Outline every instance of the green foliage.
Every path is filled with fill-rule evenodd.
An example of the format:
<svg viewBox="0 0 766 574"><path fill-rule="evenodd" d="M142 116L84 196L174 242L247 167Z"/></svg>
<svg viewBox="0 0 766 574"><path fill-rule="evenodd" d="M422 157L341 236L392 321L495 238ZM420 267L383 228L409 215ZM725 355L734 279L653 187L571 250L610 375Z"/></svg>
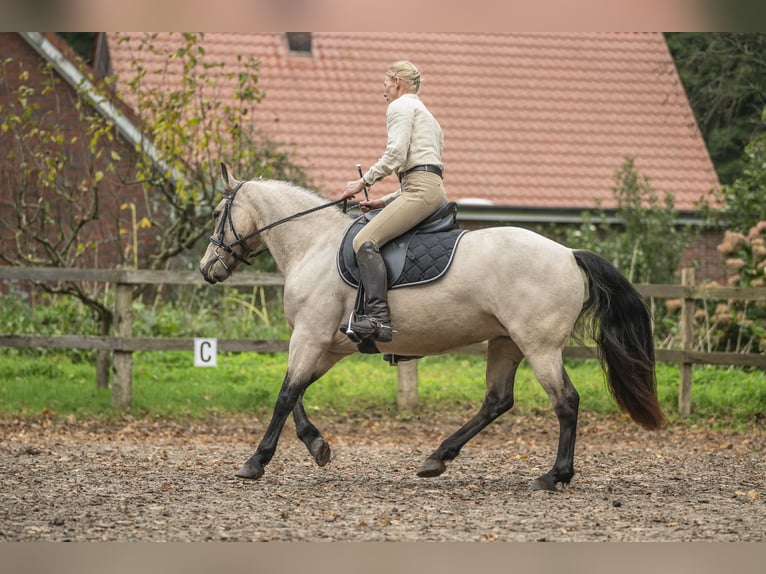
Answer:
<svg viewBox="0 0 766 574"><path fill-rule="evenodd" d="M265 425L270 416L285 373L287 359L286 354L220 353L216 368L194 368L192 352L163 352L159 353L134 353L132 416L184 420L190 417L211 418L240 413L252 416L255 424ZM356 355L342 361L305 393L305 405L309 416L367 419L385 417L452 418L466 420L478 410L484 395L484 358L472 355L448 355L421 359L418 366L420 407L413 413L398 413L396 407L396 369L390 367L378 356ZM56 417L120 419L124 414L111 408L109 389L96 389L92 365L72 361L70 353L59 353L47 360L6 349L0 349L0 416L34 417L43 414ZM720 428L764 428L766 408L766 372L708 367L694 367L692 415L681 424ZM606 389L602 372L596 361L575 360L567 362L567 370L579 393L581 411L607 417L621 416ZM516 404L508 416L529 414L547 416L555 423L549 400L526 363L522 363L517 375L515 391ZM662 406L672 421L677 422L678 366L660 364L657 369L658 393Z"/></svg>
<svg viewBox="0 0 766 574"><path fill-rule="evenodd" d="M224 416L228 413L248 413L267 421L286 370L286 354L220 353L217 368L194 368L192 352L134 352L132 416L183 418ZM396 412L396 369L387 366L379 355L356 355L342 361L305 393L308 414L344 417L443 417L468 418L479 408L485 389L485 361L481 355L445 355L420 359L418 367L420 406L415 413L404 414ZM269 339L289 337L278 296L261 294L261 289L184 286L162 294L154 303L136 302L134 308L134 333L139 336L246 338ZM91 351L24 350L0 348L0 415L38 416L42 413L64 418L69 417L119 419L123 414L112 409L110 389L97 389ZM695 367L694 410L690 424L733 426L762 425L766 404L766 372ZM0 332L22 334L95 334L85 306L74 299L46 294L31 295L8 282L0 311ZM620 415L608 393L598 361L575 360L567 362L567 369L579 392L582 411L605 416ZM549 400L525 362L516 377L516 405L511 414L552 415ZM658 391L664 409L674 419L679 375L677 366L659 364L658 369ZM705 386L695 384L698 376L704 378Z"/></svg>
<svg viewBox="0 0 766 574"><path fill-rule="evenodd" d="M227 69L203 48L203 34L170 34L176 45L167 52L167 43L155 42L157 34L145 34L133 47L132 76L121 83L125 93L117 93L115 78L97 79L84 64L80 70L86 79L74 92L46 62L34 70L9 58L0 62L0 84L9 96L0 111L0 197L0 224L10 230L8 246L0 252L0 259L9 265L75 267L121 266L162 269L176 256L181 266L192 267L195 262L183 260L194 246L210 234L213 206L220 200L220 160L228 162L239 177L274 177L309 186L305 173L291 161L288 152L264 135L253 122L253 109L265 96L258 86L258 60L241 58L238 70ZM112 308L104 304L101 284L63 282L45 284L43 288L77 297L94 313L102 335L111 334ZM130 103L138 119L130 118L143 132L147 140L131 149L117 136L114 124L94 108L93 100L115 103L118 110ZM62 123L62 103L73 103L76 119ZM220 94L232 89L234 103L224 105ZM268 257L259 259L259 268L274 269ZM145 81L149 78L165 78L157 85Z"/></svg>
<svg viewBox="0 0 766 574"><path fill-rule="evenodd" d="M744 301L731 299L724 302L718 302L714 305L708 304L703 307L704 311L705 336L703 340L706 350L766 353L766 303L759 301ZM729 274L729 285L737 287L763 287L766 283L766 219L752 227L747 235L730 231L725 232L724 241L718 246L718 250L726 259L726 263Z"/></svg>
<svg viewBox="0 0 766 574"><path fill-rule="evenodd" d="M169 34L166 42L156 43L158 34L146 34L136 39L135 35L117 35L120 43L132 43L135 56L131 64L131 76L123 79L127 88L126 99L134 102L144 124L150 126L154 146L160 154L162 165L158 165L145 155L141 156L138 180L157 182L166 179L173 169L188 176L175 182L174 200L179 208L190 203L210 207L217 201L215 190L220 188L220 161L226 161L238 177L259 177L284 179L305 186L309 183L304 172L290 161L288 154L263 134L253 122L253 109L265 96L258 86L259 61L252 57L246 58L238 57L239 68L225 71L223 62L213 59L203 47L204 33ZM216 94L232 85L233 104L226 104Z"/></svg>
<svg viewBox="0 0 766 574"><path fill-rule="evenodd" d="M162 227L158 248L148 258L147 267L155 269L161 268L169 258L182 254L199 240L209 235L213 208L221 198L220 161L227 162L235 176L242 178L277 178L308 187L310 182L302 169L292 162L287 151L264 134L262 127L255 125L253 111L265 95L258 86L259 61L254 58L239 58L237 70L224 69L223 62L214 58L204 47L204 33L167 34L160 43L157 34L117 35L119 43L129 43L134 55L129 76L122 79L125 100L132 102L142 125L147 126L157 158L140 149L134 180L141 183L152 198L164 201L150 216L151 223ZM218 97L225 90L230 91L230 98Z"/></svg>
<svg viewBox="0 0 766 574"><path fill-rule="evenodd" d="M76 122L81 131L74 132L59 122L60 109L49 104L51 93L63 98L66 88L51 64L41 64L39 70L29 70L7 58L0 68L0 83L7 92L7 104L0 111L0 176L3 182L2 198L5 204L0 222L13 232L13 239L0 253L0 260L12 265L73 267L92 264L94 251L98 246L91 233L99 217L99 206L105 173L114 171L108 151L115 139L114 126L89 106L82 91L75 93ZM76 296L87 297L87 293L70 286L66 291ZM83 169L68 169L74 161L88 165ZM102 96L108 93L108 85L105 81L100 92Z"/></svg>
<svg viewBox="0 0 766 574"><path fill-rule="evenodd" d="M766 221L766 153L766 131L762 131L752 137L746 146L741 158L742 174L729 185L723 185L720 192L716 193L706 207L707 218L710 223L719 227L724 227L736 232L746 233L761 221ZM764 107L759 128L763 129L766 125L766 107Z"/></svg>
<svg viewBox="0 0 766 574"><path fill-rule="evenodd" d="M759 131L750 140L743 155L743 173L730 185L724 185L705 207L708 224L727 229L717 251L725 258L729 285L739 287L763 287L766 283L766 178L766 131ZM766 306L765 302L729 300L724 302L708 303L701 307L705 327L701 342L707 350L766 353ZM764 106L760 121L761 130L766 126L766 108Z"/></svg>
<svg viewBox="0 0 766 574"><path fill-rule="evenodd" d="M766 34L761 32L747 33L720 32L716 33L666 33L665 37L672 55L680 77L722 184L730 184L742 175L743 164L741 160L744 147L753 135L763 132L764 126L759 120L761 112L766 104L766 60L763 56L766 51Z"/></svg>
<svg viewBox="0 0 766 574"><path fill-rule="evenodd" d="M691 230L676 225L676 214L672 194L666 194L662 203L646 177L639 174L634 167L634 159L629 157L615 174L615 184L612 190L617 204L616 215L620 225L610 225L604 210L596 211L596 220L587 212L583 214L583 224L578 228L568 229L566 243L574 248L592 250L607 258L631 281L637 283L673 283L683 249L689 244Z"/></svg>
<svg viewBox="0 0 766 574"><path fill-rule="evenodd" d="M214 289L204 286L180 286L158 294L152 303L136 300L133 305L134 323L133 332L134 336L159 337L199 337L277 339L289 337L289 331L285 324L280 289L267 293L264 287L248 288L223 287ZM67 297L35 292L29 293L18 288L17 284L11 282L4 284L3 304L0 308L0 332L14 334L57 335L99 335L92 319L92 312L80 301ZM103 302L111 307L113 293L106 293ZM84 357L88 352L82 351Z"/></svg>

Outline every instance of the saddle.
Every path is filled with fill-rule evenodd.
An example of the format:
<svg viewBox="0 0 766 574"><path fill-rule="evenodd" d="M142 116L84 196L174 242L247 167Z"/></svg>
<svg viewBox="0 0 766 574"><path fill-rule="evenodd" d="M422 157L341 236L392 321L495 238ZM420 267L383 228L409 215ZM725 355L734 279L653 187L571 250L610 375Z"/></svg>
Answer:
<svg viewBox="0 0 766 574"><path fill-rule="evenodd" d="M459 230L457 222L457 206L455 202L448 202L426 219L410 230L385 244L380 251L387 269L388 288L391 289L423 284L436 280L446 273L452 261L455 249L460 239L467 230ZM337 257L337 268L343 280L352 287L359 287L360 277L353 247L353 240L363 227L382 210L372 210L362 215L349 225L341 241Z"/></svg>

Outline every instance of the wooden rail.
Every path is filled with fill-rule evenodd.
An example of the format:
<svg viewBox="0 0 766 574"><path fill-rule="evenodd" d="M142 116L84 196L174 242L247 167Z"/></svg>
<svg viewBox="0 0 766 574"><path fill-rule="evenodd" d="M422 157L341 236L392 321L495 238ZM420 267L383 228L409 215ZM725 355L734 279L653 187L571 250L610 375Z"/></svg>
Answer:
<svg viewBox="0 0 766 574"><path fill-rule="evenodd" d="M0 280L51 282L66 281L111 283L115 285L115 335L107 337L71 335L48 336L0 334L0 347L86 349L113 351L112 405L118 408L129 408L132 398L132 353L138 351L193 350L194 338L150 338L133 336L132 289L134 285L207 285L199 272L96 269L33 268L0 266ZM691 405L692 365L697 364L711 364L766 368L766 355L693 351L695 300L720 299L766 301L766 288L713 287L695 284L693 270L685 269L682 276L683 285L636 284L636 288L647 298L678 299L683 300L681 326L682 350L657 349L656 354L657 361L680 364L681 378L679 389L679 412L681 416L689 415ZM228 352L252 352L261 353L288 352L288 340L220 339L217 350ZM399 384L397 403L400 408L411 408L417 404L417 362L404 362L399 368ZM284 286L284 280L280 273L238 273L227 280L226 286ZM569 346L563 355L568 358L597 358L596 349L584 346ZM486 347L484 343L456 349L452 352L464 354L484 354Z"/></svg>

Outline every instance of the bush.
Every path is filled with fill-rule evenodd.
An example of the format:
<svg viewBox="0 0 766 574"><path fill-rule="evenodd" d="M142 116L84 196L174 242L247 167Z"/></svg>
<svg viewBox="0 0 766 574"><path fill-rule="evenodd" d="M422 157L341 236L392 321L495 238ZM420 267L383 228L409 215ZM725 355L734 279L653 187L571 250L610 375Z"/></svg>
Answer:
<svg viewBox="0 0 766 574"><path fill-rule="evenodd" d="M136 300L133 305L133 335L148 337L200 337L277 339L289 337L289 330L285 323L280 289L274 288L274 294L261 287L251 289L226 287L220 289L192 286L180 286L169 290L151 302ZM8 334L47 335L98 335L97 326L92 313L82 302L69 296L45 293L35 294L24 291L15 283L6 283L3 304L0 308L0 332ZM89 352L82 351L82 355L87 356Z"/></svg>
<svg viewBox="0 0 766 574"><path fill-rule="evenodd" d="M690 230L675 226L677 217L672 194L666 194L661 202L645 176L641 176L635 169L633 158L628 157L621 168L615 174L615 184L612 190L617 204L616 216L621 223L617 226L609 224L604 211L597 212L598 221L588 212L583 214L583 223L578 229L568 230L566 242L573 248L593 250L609 260L631 281L637 283L674 283L682 252L689 243Z"/></svg>
<svg viewBox="0 0 766 574"><path fill-rule="evenodd" d="M732 350L738 352L766 353L766 306L765 302L730 300L716 305L711 313L713 322L716 327L714 346L716 350ZM719 253L726 258L726 265L730 275L727 281L729 285L740 287L763 287L766 283L766 221L761 221L752 227L747 235L730 231L726 231L723 242L718 246Z"/></svg>

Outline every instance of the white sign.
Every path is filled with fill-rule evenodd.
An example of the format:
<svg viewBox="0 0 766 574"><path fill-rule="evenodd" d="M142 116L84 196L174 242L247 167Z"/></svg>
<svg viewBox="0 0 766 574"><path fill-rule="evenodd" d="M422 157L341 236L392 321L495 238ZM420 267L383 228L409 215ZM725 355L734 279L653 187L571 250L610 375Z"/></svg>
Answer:
<svg viewBox="0 0 766 574"><path fill-rule="evenodd" d="M217 339L201 338L195 338L194 343L194 363L195 367L213 367L217 366Z"/></svg>

